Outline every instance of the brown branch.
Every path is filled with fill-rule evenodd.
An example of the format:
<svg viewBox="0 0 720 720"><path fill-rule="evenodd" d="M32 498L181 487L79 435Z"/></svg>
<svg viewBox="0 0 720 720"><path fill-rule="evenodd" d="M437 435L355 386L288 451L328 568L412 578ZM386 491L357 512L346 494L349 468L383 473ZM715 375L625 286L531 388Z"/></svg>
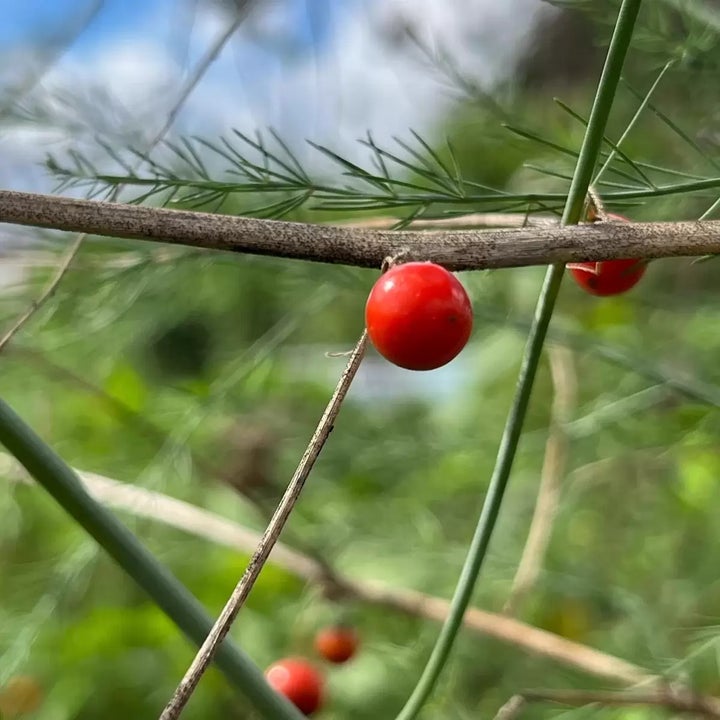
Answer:
<svg viewBox="0 0 720 720"><path fill-rule="evenodd" d="M614 692L610 691L566 690L528 690L512 697L496 714L495 720L514 720L529 702L551 702L574 707L580 707L591 704L597 704L605 706L652 706L664 708L674 713L687 713L717 720L720 716L720 700L714 697L697 694L685 688L673 688L663 685L656 690Z"/></svg>
<svg viewBox="0 0 720 720"><path fill-rule="evenodd" d="M464 616L465 626L484 635L521 647L534 654L549 658L596 676L611 679L629 685L656 681L655 677L646 669L585 645L568 640L552 633L503 615L469 607ZM362 600L442 623L449 613L450 603L443 599L427 595L418 591L404 589L400 591L372 581L360 581L347 583L351 595Z"/></svg>
<svg viewBox="0 0 720 720"><path fill-rule="evenodd" d="M90 234L192 246L201 248L376 268L380 266L385 257L404 252L407 259L430 259L454 270L524 266L630 257L642 259L720 254L720 221L661 223L599 223L568 227L542 226L504 230L393 231L297 223L94 201L0 190L0 222L83 232Z"/></svg>
<svg viewBox="0 0 720 720"><path fill-rule="evenodd" d="M491 228L516 228L530 226L558 226L558 220L550 217L535 216L517 213L473 213L459 217L432 219L417 218L411 221L407 227L414 229L452 229ZM149 259L147 251L142 253L125 250L112 257L93 258L93 266L103 267L128 268L146 264L150 262L159 264L172 262L185 256L186 251L179 248L159 247L152 252ZM27 266L36 267L56 266L58 253L46 251L8 248L6 256ZM374 217L362 220L339 221L327 224L333 226L372 229L391 229L398 223L398 218L388 217Z"/></svg>
<svg viewBox="0 0 720 720"><path fill-rule="evenodd" d="M525 546L503 612L510 614L517 613L519 605L531 590L539 576L550 539L559 503L561 484L567 462L568 440L565 428L575 403L577 384L572 358L572 350L559 346L550 346L548 351L554 394L551 410L550 428L546 445L537 499Z"/></svg>
<svg viewBox="0 0 720 720"><path fill-rule="evenodd" d="M89 472L77 471L89 493L100 502L164 524L243 553L252 553L261 539L260 534L216 514L158 492L120 482ZM463 625L469 630L515 646L535 655L547 658L591 675L630 685L659 680L646 669L585 645L574 642L506 616L470 607L463 617ZM432 621L443 622L449 611L449 601L413 590L395 588L376 581L350 578L331 570L319 561L278 542L272 549L271 562L307 582L323 584L340 591L347 597ZM10 472L3 466L1 475L33 484L27 477L22 468L10 455L0 453L0 459Z"/></svg>
<svg viewBox="0 0 720 720"><path fill-rule="evenodd" d="M301 493L307 478L331 432L343 401L357 372L364 354L368 332L364 330L354 349L345 369L291 480L262 537L259 542L247 568L168 704L160 716L160 720L174 720L179 717L213 658L217 649L227 634L251 590L280 535Z"/></svg>
<svg viewBox="0 0 720 720"><path fill-rule="evenodd" d="M87 491L97 500L111 507L129 512L138 517L157 521L195 536L235 550L250 553L260 541L260 534L244 527L217 514L159 492L115 480L95 473L76 470ZM278 542L273 549L272 558L275 564L308 581L316 580L321 574L317 561ZM10 469L12 479L31 485L35 483L25 475L21 466L8 454L0 453L0 461Z"/></svg>

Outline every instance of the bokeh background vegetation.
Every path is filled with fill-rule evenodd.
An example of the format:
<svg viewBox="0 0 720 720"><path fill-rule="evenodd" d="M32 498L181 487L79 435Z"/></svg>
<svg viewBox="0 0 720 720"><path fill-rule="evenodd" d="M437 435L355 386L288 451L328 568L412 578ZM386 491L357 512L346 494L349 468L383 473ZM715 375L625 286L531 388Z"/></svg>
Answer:
<svg viewBox="0 0 720 720"><path fill-rule="evenodd" d="M364 301L377 272L278 260L180 251L160 259L148 243L88 242L54 297L3 353L0 393L73 466L177 497L259 531L293 471L345 361L326 353L348 351L362 329ZM568 428L570 447L561 480L561 499L542 573L517 615L528 623L689 683L703 692L719 693L720 541L716 512L719 502L720 313L716 261L653 261L643 282L628 295L603 300L585 295L568 279L554 319L550 340L569 349L577 394ZM291 546L315 551L341 573L450 597L490 478L543 268L462 273L477 314L473 339L456 363L430 374L410 374L369 355L283 538ZM6 462L0 487L0 699L12 718L11 689L21 675L37 682L42 702L21 715L46 720L156 717L192 658L193 650L166 619L39 488L20 483ZM576 151L584 128L552 101L556 94L583 115L588 110L617 2L580 3L540 22L511 78L494 89L494 102L469 88L426 141L442 150L449 135L466 178L515 191L564 191L568 181L525 168L526 162L569 174L574 160L551 146L512 134L504 122ZM439 628L429 621L366 604L332 602L316 587L269 563L232 633L261 667L286 654L310 654L313 633L341 616L358 625L364 646L353 663L328 671L329 703L320 718L391 718L413 687ZM608 133L617 140L639 104L629 85L644 94L668 59L677 59L653 97L653 104L683 129L686 139L649 109L623 147L629 157L691 174L717 174L718 25L677 3L646 3ZM612 683L527 653L521 648L464 631L426 718L485 718L522 687L613 687ZM547 358L539 375L519 455L475 605L500 612L507 598L535 504L554 394ZM220 610L249 556L124 512L121 517L214 613ZM24 261L27 245L7 252L4 263L24 271L4 286L0 308L5 327L36 297L53 270ZM609 207L636 220L697 219L718 197L710 191ZM247 718L252 712L213 670L186 711L187 718ZM570 710L537 706L526 715L617 714L641 720L664 712L646 708ZM59 252L68 239L47 233L25 234L43 254ZM243 213L257 198L228 198L222 211ZM329 217L303 207L289 217L305 220Z"/></svg>

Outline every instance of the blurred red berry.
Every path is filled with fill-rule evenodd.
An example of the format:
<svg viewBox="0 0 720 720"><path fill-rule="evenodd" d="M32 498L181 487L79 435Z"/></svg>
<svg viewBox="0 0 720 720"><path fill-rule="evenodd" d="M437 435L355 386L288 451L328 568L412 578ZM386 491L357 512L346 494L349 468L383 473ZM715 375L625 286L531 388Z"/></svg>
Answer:
<svg viewBox="0 0 720 720"><path fill-rule="evenodd" d="M354 656L359 644L359 636L353 628L342 626L333 626L322 629L318 632L315 638L315 648L320 655L330 662L340 664L345 662Z"/></svg>
<svg viewBox="0 0 720 720"><path fill-rule="evenodd" d="M324 679L311 663L301 658L285 658L271 665L265 672L265 676L271 687L284 696L308 717L320 708L323 702Z"/></svg>

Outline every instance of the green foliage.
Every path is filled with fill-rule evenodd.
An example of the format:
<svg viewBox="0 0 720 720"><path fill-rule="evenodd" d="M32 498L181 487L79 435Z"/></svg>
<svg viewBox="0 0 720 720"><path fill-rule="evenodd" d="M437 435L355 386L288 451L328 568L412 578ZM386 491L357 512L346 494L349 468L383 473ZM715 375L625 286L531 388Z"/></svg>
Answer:
<svg viewBox="0 0 720 720"><path fill-rule="evenodd" d="M7 351L0 392L66 460L79 467L187 500L260 531L264 521L256 506L273 506L294 469L344 361L325 353L348 350L361 329L364 299L375 272L184 252L161 259L141 244L102 241L89 245L55 297ZM577 404L567 428L572 444L544 569L521 619L713 693L718 686L717 482L720 386L716 265L676 259L654 262L642 284L627 296L598 301L568 283L560 295L548 339L571 347L578 381ZM343 573L448 597L453 590L492 469L542 271L533 268L463 275L478 314L474 339L454 365L419 378L369 358L282 539L315 550ZM495 109L461 105L434 142L418 137L382 149L368 135L369 167L350 164L327 148L316 148L333 169L320 182L295 161L279 136L179 140L168 145L143 176L131 176L82 157L50 162L62 185L97 192L129 182L135 199L264 216L319 220L368 210L395 213L399 221L480 211L561 212L577 157L593 87L572 89L557 103L529 95L508 100L509 129L501 126ZM37 488L11 483L0 496L0 686L21 673L39 679L45 696L36 718L153 717L166 702L193 653L164 617ZM600 158L613 160L598 187L610 206L639 220L674 219L716 214L720 166L716 138L702 130L717 97L710 83L719 54L711 26L683 13L685 33L663 23L680 3L646 3L636 49L615 102ZM231 635L261 667L286 654L310 653L314 629L347 611L360 630L364 643L357 661L330 672L328 719L393 717L408 697L437 636L438 625L372 605L337 606L311 585L270 564L265 569ZM596 687L606 683L508 645L463 631L426 715L441 718L488 716L522 687ZM547 365L542 362L485 574L473 602L499 611L508 593L533 510L554 394ZM124 520L214 613L222 606L249 557L124 512ZM187 710L187 717L248 717L248 707L211 670ZM34 297L45 274L1 297L6 324ZM647 106L619 148L619 141L643 101ZM123 149L107 145L117 167L127 163ZM668 61L675 60L650 99L647 94ZM655 717L655 710L622 710L624 716ZM527 715L555 715L554 709L533 707ZM604 22L615 3L601 3Z"/></svg>

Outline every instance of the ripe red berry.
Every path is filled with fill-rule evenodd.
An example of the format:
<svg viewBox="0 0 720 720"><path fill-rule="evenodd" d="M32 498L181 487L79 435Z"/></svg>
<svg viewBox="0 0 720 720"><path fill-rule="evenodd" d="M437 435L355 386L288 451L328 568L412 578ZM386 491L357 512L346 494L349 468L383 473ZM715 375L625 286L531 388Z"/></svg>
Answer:
<svg viewBox="0 0 720 720"><path fill-rule="evenodd" d="M320 655L330 662L340 664L345 662L354 656L359 644L359 639L358 635L353 628L342 626L333 626L322 629L316 634L315 641L315 648Z"/></svg>
<svg viewBox="0 0 720 720"><path fill-rule="evenodd" d="M622 259L597 262L574 263L568 266L573 277L578 285L590 293L599 296L609 296L623 293L635 286L643 276L647 267L645 262L635 259Z"/></svg>
<svg viewBox="0 0 720 720"><path fill-rule="evenodd" d="M636 285L645 273L647 266L647 262L636 259L618 259L609 261L571 263L566 266L570 271L572 276L579 286L591 294L599 296L609 296L624 293ZM620 215L608 214L608 218L617 221L628 222L628 219Z"/></svg>
<svg viewBox="0 0 720 720"><path fill-rule="evenodd" d="M403 368L414 370L429 370L441 367L456 357L468 341L473 325L472 306L466 291L454 275L439 265L429 262L407 262L393 267L381 276L372 288L366 304L365 317L369 337L378 352L391 362Z"/></svg>
<svg viewBox="0 0 720 720"><path fill-rule="evenodd" d="M311 715L322 706L324 682L321 675L312 664L301 658L285 658L271 665L265 672L265 676L271 687L284 696L306 715Z"/></svg>

